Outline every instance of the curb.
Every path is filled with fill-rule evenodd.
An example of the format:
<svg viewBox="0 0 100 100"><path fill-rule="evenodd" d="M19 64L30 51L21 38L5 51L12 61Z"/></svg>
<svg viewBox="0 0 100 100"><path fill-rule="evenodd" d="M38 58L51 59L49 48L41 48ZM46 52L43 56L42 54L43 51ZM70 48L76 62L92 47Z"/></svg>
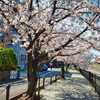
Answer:
<svg viewBox="0 0 100 100"><path fill-rule="evenodd" d="M11 97L10 96L9 100L16 100L24 94L27 92L22 93Z"/></svg>

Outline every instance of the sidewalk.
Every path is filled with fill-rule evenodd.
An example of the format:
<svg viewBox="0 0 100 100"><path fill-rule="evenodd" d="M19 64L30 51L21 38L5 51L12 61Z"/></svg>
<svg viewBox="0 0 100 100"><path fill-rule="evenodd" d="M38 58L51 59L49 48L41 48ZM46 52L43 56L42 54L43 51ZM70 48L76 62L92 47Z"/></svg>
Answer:
<svg viewBox="0 0 100 100"><path fill-rule="evenodd" d="M70 70L70 73L66 73L65 76L66 76L66 80L59 80L51 85L45 87L45 89L42 89L40 93L43 94L44 97L40 100L99 100L98 97L96 97L94 92L92 88L90 86L90 82L89 84L88 80L85 79L78 71L74 70Z"/></svg>

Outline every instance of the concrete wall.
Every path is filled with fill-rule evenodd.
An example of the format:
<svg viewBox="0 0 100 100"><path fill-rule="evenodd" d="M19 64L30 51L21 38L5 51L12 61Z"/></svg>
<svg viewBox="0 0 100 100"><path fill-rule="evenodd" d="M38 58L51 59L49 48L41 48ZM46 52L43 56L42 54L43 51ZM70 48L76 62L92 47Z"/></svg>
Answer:
<svg viewBox="0 0 100 100"><path fill-rule="evenodd" d="M10 71L5 71L7 72L0 72L0 81L2 81L10 79Z"/></svg>

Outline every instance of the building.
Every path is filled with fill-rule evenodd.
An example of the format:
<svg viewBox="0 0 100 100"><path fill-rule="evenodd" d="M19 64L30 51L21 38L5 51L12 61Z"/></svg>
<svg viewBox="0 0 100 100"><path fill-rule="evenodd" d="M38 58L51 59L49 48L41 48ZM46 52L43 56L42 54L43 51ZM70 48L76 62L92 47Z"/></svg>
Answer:
<svg viewBox="0 0 100 100"><path fill-rule="evenodd" d="M19 40L14 46L12 43L13 42L12 39L14 34L17 34L16 31L13 30L13 33L9 33L9 34L1 32L2 34L2 36L0 36L0 43L1 45L4 41L5 43L4 38L8 37L7 38L10 40L6 42L6 47L9 48L10 48L10 47L14 49L15 53L17 54L18 62L18 66L22 67L21 68L21 70L22 70L26 69L27 59L27 53L25 49L25 48L20 47L21 43Z"/></svg>
<svg viewBox="0 0 100 100"><path fill-rule="evenodd" d="M94 61L99 64L100 64L100 58L98 58Z"/></svg>

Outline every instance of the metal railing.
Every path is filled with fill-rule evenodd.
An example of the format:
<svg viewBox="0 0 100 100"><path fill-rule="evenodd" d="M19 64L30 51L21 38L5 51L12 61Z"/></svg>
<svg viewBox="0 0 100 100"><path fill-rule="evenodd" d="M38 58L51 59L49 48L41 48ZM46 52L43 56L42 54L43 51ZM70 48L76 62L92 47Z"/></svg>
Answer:
<svg viewBox="0 0 100 100"><path fill-rule="evenodd" d="M39 84L37 84L37 89L39 86L40 89L44 89L44 87L50 84L51 86L52 83L57 81L60 77L61 73L57 73L59 74L55 74L55 76L50 75L50 77L46 78L47 77L40 78L40 77L39 75L38 80Z"/></svg>
<svg viewBox="0 0 100 100"><path fill-rule="evenodd" d="M10 85L8 85L0 92L0 96L5 90L6 92L6 100L9 100L10 89Z"/></svg>
<svg viewBox="0 0 100 100"><path fill-rule="evenodd" d="M100 97L100 75L97 75L93 73L88 70L83 69L79 68L78 69L83 76L88 79L94 88L95 90L98 94Z"/></svg>
<svg viewBox="0 0 100 100"><path fill-rule="evenodd" d="M60 73L57 74L59 75L55 74L55 76L49 75L51 76L49 78L45 78L47 77L40 78L40 75L38 78L37 90L39 94L40 89L44 89L45 87L46 86L53 83L54 82L56 82L60 77ZM10 100L9 97L10 93L10 89L11 85L7 85L0 93L0 96L5 90L6 92L6 100ZM22 94L23 94L23 93L22 92Z"/></svg>

